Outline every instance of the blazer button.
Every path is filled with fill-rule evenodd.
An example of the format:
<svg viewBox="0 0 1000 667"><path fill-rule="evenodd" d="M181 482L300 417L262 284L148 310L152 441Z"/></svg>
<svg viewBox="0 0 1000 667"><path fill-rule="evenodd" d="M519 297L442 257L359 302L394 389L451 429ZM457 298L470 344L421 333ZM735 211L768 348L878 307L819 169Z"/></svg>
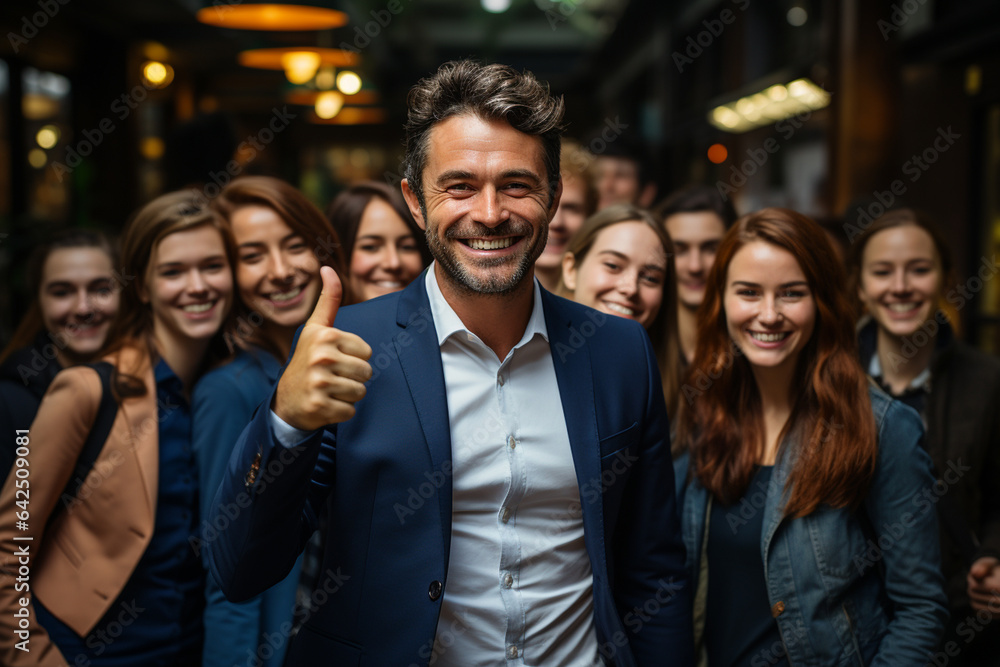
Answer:
<svg viewBox="0 0 1000 667"><path fill-rule="evenodd" d="M772 617L776 618L783 613L785 609L785 605L783 601L779 601L773 605L771 611Z"/></svg>
<svg viewBox="0 0 1000 667"><path fill-rule="evenodd" d="M443 585L441 581L435 580L430 583L428 591L428 595L431 601L435 601L440 598L443 590Z"/></svg>

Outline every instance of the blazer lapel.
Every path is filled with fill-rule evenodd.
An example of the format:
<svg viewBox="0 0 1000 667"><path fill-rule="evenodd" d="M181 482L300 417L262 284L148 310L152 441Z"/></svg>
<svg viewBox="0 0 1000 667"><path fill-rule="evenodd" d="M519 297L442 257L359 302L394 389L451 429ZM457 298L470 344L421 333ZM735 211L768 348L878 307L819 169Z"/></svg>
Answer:
<svg viewBox="0 0 1000 667"><path fill-rule="evenodd" d="M591 356L588 346L580 344L579 323L574 324L572 317L560 304L557 298L543 289L542 300L551 353L569 438L578 484L581 488L590 481L601 477L600 449L595 408L595 397ZM586 539L591 556L598 558L603 571L607 571L604 550L591 548L601 543L591 541L603 531L603 502L587 503L581 497Z"/></svg>
<svg viewBox="0 0 1000 667"><path fill-rule="evenodd" d="M407 333L408 337L397 334L392 341L418 417L434 469L445 471L445 483L438 493L445 554L449 553L452 506L451 466L451 443L446 391L440 350L424 281L426 274L422 274L400 294L397 310L397 325Z"/></svg>

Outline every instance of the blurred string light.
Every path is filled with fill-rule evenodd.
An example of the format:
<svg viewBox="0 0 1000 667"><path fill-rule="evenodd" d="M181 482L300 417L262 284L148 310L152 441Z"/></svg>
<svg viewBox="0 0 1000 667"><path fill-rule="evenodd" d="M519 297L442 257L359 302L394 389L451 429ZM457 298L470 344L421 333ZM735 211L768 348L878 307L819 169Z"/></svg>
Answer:
<svg viewBox="0 0 1000 667"><path fill-rule="evenodd" d="M707 154L708 159L715 164L720 164L726 160L728 156L728 151L726 147L720 143L716 143L709 147Z"/></svg>
<svg viewBox="0 0 1000 667"><path fill-rule="evenodd" d="M359 92L362 87L362 81L359 75L352 71L344 70L337 74L336 81L337 88L345 95L353 95Z"/></svg>
<svg viewBox="0 0 1000 667"><path fill-rule="evenodd" d="M46 153L40 149L36 148L29 151L27 158L30 165L37 169L44 167L48 160Z"/></svg>
<svg viewBox="0 0 1000 667"><path fill-rule="evenodd" d="M824 108L830 104L830 94L806 78L802 78L791 82L786 85L774 85L762 91L714 108L708 115L709 122L718 129L733 133L741 133L760 127L770 125L795 115Z"/></svg>
<svg viewBox="0 0 1000 667"><path fill-rule="evenodd" d="M316 115L320 118L326 120L331 119L339 113L343 106L344 102L344 98L342 94L336 91L324 91L317 96L314 108Z"/></svg>
<svg viewBox="0 0 1000 667"><path fill-rule="evenodd" d="M314 83L319 90L329 90L333 88L336 82L335 71L335 67L324 66L319 69L316 75Z"/></svg>
<svg viewBox="0 0 1000 667"><path fill-rule="evenodd" d="M55 146L59 139L60 133L57 127L53 125L44 125L36 134L36 141L39 146L44 149L50 149Z"/></svg>
<svg viewBox="0 0 1000 667"><path fill-rule="evenodd" d="M511 5L511 0L481 0L481 3L484 10L493 13L501 13L507 11Z"/></svg>
<svg viewBox="0 0 1000 667"><path fill-rule="evenodd" d="M805 8L798 6L794 6L788 10L786 14L786 19L789 24L795 27L800 27L808 21L808 13Z"/></svg>
<svg viewBox="0 0 1000 667"><path fill-rule="evenodd" d="M173 80L174 72L172 67L164 63L157 61L147 61L142 68L142 75L144 79L151 87L158 88L163 88L170 84Z"/></svg>

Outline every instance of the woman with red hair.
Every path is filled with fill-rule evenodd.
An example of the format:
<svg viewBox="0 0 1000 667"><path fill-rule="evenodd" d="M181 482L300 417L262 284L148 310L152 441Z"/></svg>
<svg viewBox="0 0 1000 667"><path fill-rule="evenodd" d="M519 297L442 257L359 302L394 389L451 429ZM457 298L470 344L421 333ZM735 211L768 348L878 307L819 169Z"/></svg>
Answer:
<svg viewBox="0 0 1000 667"><path fill-rule="evenodd" d="M698 316L698 348L684 386L676 468L688 562L695 586L695 641L708 665L883 665L924 664L938 644L947 616L940 571L935 512L923 492L934 490L930 462L920 443L923 431L918 415L869 384L857 360L850 305L843 291L844 273L819 225L804 216L785 209L766 209L741 218L722 240Z"/></svg>

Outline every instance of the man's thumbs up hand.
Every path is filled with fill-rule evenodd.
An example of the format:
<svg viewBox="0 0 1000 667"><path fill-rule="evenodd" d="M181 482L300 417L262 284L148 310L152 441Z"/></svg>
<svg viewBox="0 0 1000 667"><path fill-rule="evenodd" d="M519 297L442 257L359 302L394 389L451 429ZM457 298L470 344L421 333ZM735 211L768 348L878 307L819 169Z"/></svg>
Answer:
<svg viewBox="0 0 1000 667"><path fill-rule="evenodd" d="M339 330L333 327L342 297L342 283L333 268L321 267L323 289L313 312L304 325L291 360L279 381L273 408L277 416L292 426L304 430L314 430L350 419L355 413L354 404L364 396L366 391L364 384L372 375L371 365L367 362L372 353L371 347L357 335Z"/></svg>

